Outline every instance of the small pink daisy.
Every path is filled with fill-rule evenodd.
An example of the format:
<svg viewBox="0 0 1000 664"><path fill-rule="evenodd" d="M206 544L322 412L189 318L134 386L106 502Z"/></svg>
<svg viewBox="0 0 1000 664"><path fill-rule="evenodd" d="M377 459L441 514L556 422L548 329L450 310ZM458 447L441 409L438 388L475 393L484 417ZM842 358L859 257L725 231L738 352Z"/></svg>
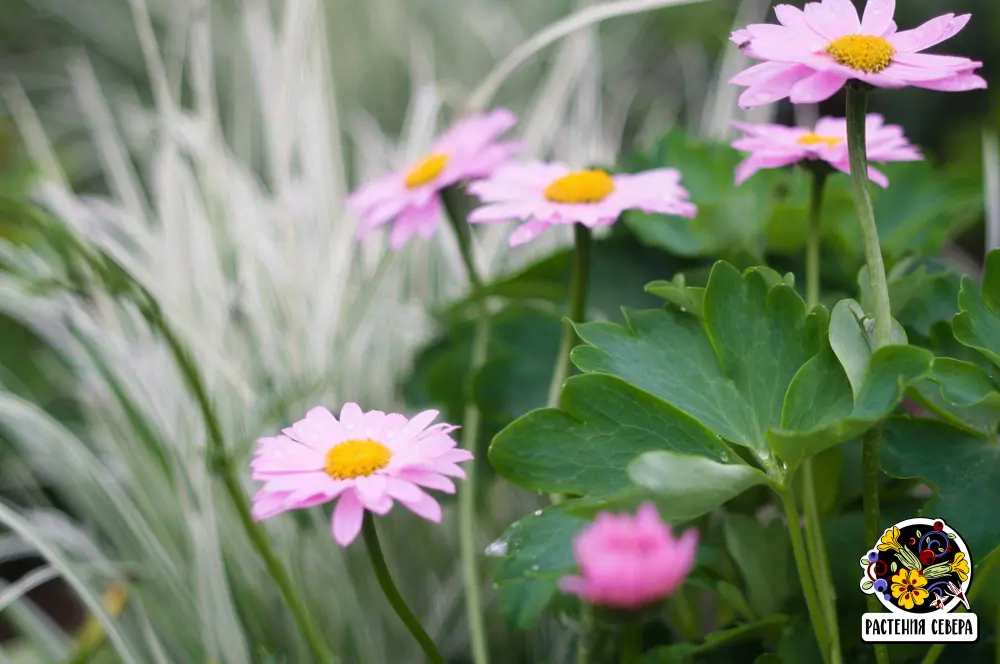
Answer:
<svg viewBox="0 0 1000 664"><path fill-rule="evenodd" d="M401 249L416 233L426 239L433 235L441 216L441 190L460 181L487 176L519 150L521 145L515 142L497 142L498 138L517 122L517 116L507 109L498 109L486 114L476 115L461 120L435 141L427 155L407 169L391 173L362 186L347 198L348 209L362 217L357 236L362 238L391 221L390 246L395 250Z"/></svg>
<svg viewBox="0 0 1000 664"><path fill-rule="evenodd" d="M672 594L683 582L694 566L698 537L698 530L690 529L675 539L669 526L662 522L654 505L648 502L639 508L635 517L627 514L619 515L603 512L574 539L574 554L582 575L562 577L559 584L563 591L577 595L588 603L624 609L636 609L656 602Z"/></svg>
<svg viewBox="0 0 1000 664"><path fill-rule="evenodd" d="M746 135L734 141L731 147L751 154L736 168L736 184L740 185L760 169L777 168L808 160L822 160L841 172L850 173L847 139L847 124L845 119L825 117L819 120L814 129L773 124L752 124L736 122L734 126L744 131ZM885 125L882 115L868 114L866 122L867 158L873 162L916 161L924 158L905 138L902 128L896 125ZM869 167L869 178L884 188L888 185L888 178L874 167Z"/></svg>
<svg viewBox="0 0 1000 664"><path fill-rule="evenodd" d="M325 408L317 407L308 411L306 417L283 431L282 435L260 439L252 466L254 480L264 481L264 485L253 498L253 515L256 520L267 519L287 510L306 508L337 499L332 520L332 536L339 545L347 547L360 531L365 510L384 516L397 500L416 514L432 522L440 522L442 516L440 504L420 487L455 493L455 486L448 477L465 478L465 473L457 464L474 458L469 451L458 448L449 434L457 428L444 423L428 426L439 414L434 410L423 411L409 420L403 415L372 411L365 413L354 403L347 403L341 411L339 421Z"/></svg>
<svg viewBox="0 0 1000 664"><path fill-rule="evenodd" d="M588 227L612 225L625 210L638 209L646 212L693 217L697 207L688 201L689 194L680 184L681 175L677 170L668 168L657 169L635 174L611 175L602 170L573 170L566 164L532 162L521 164L508 164L498 169L489 178L472 183L468 191L487 203L473 211L469 217L470 223L488 223L525 220L509 237L510 246L521 245L535 238L549 226L581 223Z"/></svg>
<svg viewBox="0 0 1000 664"><path fill-rule="evenodd" d="M972 72L983 63L960 57L928 54L920 52L955 35L969 22L970 15L945 14L915 29L899 32L893 20L896 0L869 0L861 20L852 0L824 0L805 4L804 11L790 5L776 5L775 13L780 24L756 24L734 32L731 38L749 57L766 61L741 72L730 82L747 88L738 101L745 108L768 104L787 97L794 103L815 103L828 99L853 78L877 87L892 88L911 86L943 91L963 91L987 87L985 80Z"/></svg>

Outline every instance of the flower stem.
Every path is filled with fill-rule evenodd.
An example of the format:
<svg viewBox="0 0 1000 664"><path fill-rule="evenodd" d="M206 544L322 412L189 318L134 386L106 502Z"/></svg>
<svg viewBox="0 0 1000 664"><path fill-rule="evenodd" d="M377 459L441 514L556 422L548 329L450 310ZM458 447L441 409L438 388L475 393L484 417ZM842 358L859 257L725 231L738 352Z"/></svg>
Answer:
<svg viewBox="0 0 1000 664"><path fill-rule="evenodd" d="M860 82L850 81L847 86L847 123L849 158L855 205L863 237L875 319L874 346L876 350L891 343L891 315L887 281L869 189L866 132L867 89ZM879 448L883 429L878 425L863 436L862 467L863 506L865 515L865 542L875 542L879 537L879 504L878 491L879 469ZM883 644L874 644L877 664L889 664L888 648ZM869 611L878 612L880 606L874 596L868 596Z"/></svg>
<svg viewBox="0 0 1000 664"><path fill-rule="evenodd" d="M796 505L793 487L789 485L781 494L798 575L812 625L824 662L831 664L830 636L827 631L827 627L811 573L799 524L800 519Z"/></svg>
<svg viewBox="0 0 1000 664"><path fill-rule="evenodd" d="M590 660L590 641L594 627L594 623L593 608L589 604L583 603L580 608L580 620L579 624L580 632L577 647L576 660L576 664L589 664Z"/></svg>
<svg viewBox="0 0 1000 664"><path fill-rule="evenodd" d="M588 283L589 277L591 232L589 228L577 222L574 226L574 248L573 269L570 286L570 322L575 323L583 322L585 318ZM563 384L571 372L572 365L569 354L576 342L576 333L572 324L564 324L563 333L550 386L548 401L548 407L558 407L560 403L560 396Z"/></svg>
<svg viewBox="0 0 1000 664"><path fill-rule="evenodd" d="M378 538L373 516L366 510L362 526L362 533L376 577L382 590L393 609L416 640L427 657L434 664L446 664L446 661L440 653L432 640L420 624L401 596L391 577L384 558Z"/></svg>
<svg viewBox="0 0 1000 664"><path fill-rule="evenodd" d="M156 329L166 342L171 351L184 379L198 404L208 433L208 458L210 468L221 480L237 513L238 518L251 543L278 587L294 617L313 655L314 660L322 664L330 664L335 660L302 599L298 594L287 570L273 550L265 533L253 519L250 502L239 481L237 473L225 444L221 426L213 411L206 388L195 363L185 347L164 319L151 295L144 293L146 302L140 304L147 321Z"/></svg>
<svg viewBox="0 0 1000 664"><path fill-rule="evenodd" d="M642 626L637 620L630 620L622 625L620 637L620 664L641 664L642 660Z"/></svg>
<svg viewBox="0 0 1000 664"><path fill-rule="evenodd" d="M823 194L828 173L818 168L812 171L811 199L806 251L806 296L807 309L811 310L819 303L820 295L820 258L821 236L821 218Z"/></svg>
<svg viewBox="0 0 1000 664"><path fill-rule="evenodd" d="M886 276L870 194L866 148L866 124L867 90L854 80L847 85L847 124L850 167L855 206L861 228L873 302L875 325L875 347L880 348L890 344L891 334L891 323L890 304Z"/></svg>
<svg viewBox="0 0 1000 664"><path fill-rule="evenodd" d="M476 518L475 501L477 472L474 466L469 470L466 481L458 488L458 521L460 554L468 625L473 664L489 664L489 650L481 592L478 551L476 545ZM489 312L485 302L478 299L481 294L473 292L473 296L477 298L476 322L469 370L466 383L467 387L462 428L463 442L467 450L477 453L480 413L475 398L474 383L487 358L491 328ZM477 272L473 258L470 228L458 210L455 199L456 192L445 192L444 200L448 218L455 233L472 292L480 290L483 283Z"/></svg>

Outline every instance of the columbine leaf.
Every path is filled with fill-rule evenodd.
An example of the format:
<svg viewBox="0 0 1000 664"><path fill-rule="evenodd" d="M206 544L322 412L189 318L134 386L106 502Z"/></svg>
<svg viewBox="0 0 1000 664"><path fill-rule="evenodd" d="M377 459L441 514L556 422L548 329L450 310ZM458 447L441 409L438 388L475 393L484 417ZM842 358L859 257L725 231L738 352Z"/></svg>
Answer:
<svg viewBox="0 0 1000 664"><path fill-rule="evenodd" d="M654 281L646 285L645 290L651 294L664 299L672 304L683 312L689 312L696 316L701 318L705 287L690 287L686 285L686 279L684 274L678 274L670 281Z"/></svg>
<svg viewBox="0 0 1000 664"><path fill-rule="evenodd" d="M982 288L977 287L969 277L964 277L959 295L959 306L962 312L953 318L953 327L955 338L967 346L977 349L996 365L1000 366L1000 249L995 249L987 257Z"/></svg>
<svg viewBox="0 0 1000 664"><path fill-rule="evenodd" d="M567 513L567 507L573 506L571 501L527 516L511 525L500 540L506 547L500 565L495 571L494 580L499 586L499 603L501 611L512 628L529 629L534 626L555 595L559 578L573 572L576 566L572 548L572 537L587 524L589 520Z"/></svg>
<svg viewBox="0 0 1000 664"><path fill-rule="evenodd" d="M1000 531L996 528L994 510L1000 499L1000 446L995 441L964 432L944 422L895 416L887 421L881 453L881 466L888 475L900 478L922 478L934 485L936 495L925 506L922 513L942 518L960 534L976 559L983 559L1000 545Z"/></svg>
<svg viewBox="0 0 1000 664"><path fill-rule="evenodd" d="M887 346L873 354L857 399L852 404L845 374L832 352L822 352L805 365L789 389L783 417L783 428L770 431L768 435L772 448L790 465L830 447L860 435L891 413L900 402L907 386L929 373L933 356L929 351L909 346Z"/></svg>
<svg viewBox="0 0 1000 664"><path fill-rule="evenodd" d="M672 664L688 661L690 657L717 649L751 641L765 641L775 639L789 620L785 615L773 615L755 621L707 634L701 644L682 643L657 648L647 653L644 659L644 664Z"/></svg>
<svg viewBox="0 0 1000 664"><path fill-rule="evenodd" d="M654 450L665 450L723 460L732 456L729 448L715 435L695 420L662 400L615 377L603 375L588 375L569 378L562 392L563 410L547 408L534 411L517 420L498 434L490 447L490 459L496 469L509 481L531 490L610 499L633 487L626 473L627 465L641 453Z"/></svg>
<svg viewBox="0 0 1000 664"><path fill-rule="evenodd" d="M633 482L655 494L659 504L661 516L672 521L681 521L698 517L718 507L753 486L770 483L768 477L762 472L748 465L721 463L704 457L684 455L666 451L645 452L629 465L628 473Z"/></svg>
<svg viewBox="0 0 1000 664"><path fill-rule="evenodd" d="M730 441L764 452L766 448L765 429L780 422L781 405L789 382L802 364L815 352L814 334L808 334L804 303L790 287L781 283L768 290L768 282L773 280L774 271L748 270L744 276L727 263L718 263L713 269L703 299L704 326L696 317L671 309L627 313L629 330L615 324L599 323L578 326L578 334L588 344L573 351L573 362L584 372L613 374L666 400Z"/></svg>

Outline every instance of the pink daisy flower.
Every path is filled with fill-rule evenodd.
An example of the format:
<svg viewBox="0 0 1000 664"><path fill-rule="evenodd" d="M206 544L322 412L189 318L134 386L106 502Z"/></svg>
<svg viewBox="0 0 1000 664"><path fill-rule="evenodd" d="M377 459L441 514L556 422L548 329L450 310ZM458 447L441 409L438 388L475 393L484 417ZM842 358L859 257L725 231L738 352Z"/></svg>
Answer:
<svg viewBox="0 0 1000 664"><path fill-rule="evenodd" d="M521 245L535 238L549 226L581 223L588 227L612 225L625 210L638 209L646 212L693 217L697 208L688 201L689 194L680 184L681 175L677 170L668 168L657 169L635 174L612 175L602 170L574 170L562 163L531 162L522 164L509 164L497 169L489 178L472 183L468 191L487 203L473 211L469 217L470 223L489 223L524 220L508 239L511 246Z"/></svg>
<svg viewBox="0 0 1000 664"><path fill-rule="evenodd" d="M416 233L426 239L433 235L441 216L441 190L462 180L485 177L520 149L520 142L497 142L498 138L517 122L516 114L503 108L485 114L470 116L460 121L436 140L426 156L406 169L383 176L357 189L347 199L347 208L362 217L357 236L362 238L391 221L390 246L395 250L401 249Z"/></svg>
<svg viewBox="0 0 1000 664"><path fill-rule="evenodd" d="M787 97L794 103L815 103L828 99L850 79L858 79L876 87L893 88L912 86L943 91L963 91L987 87L985 80L972 72L983 63L960 57L928 54L920 52L955 35L969 22L970 15L945 14L911 30L899 32L893 20L896 0L869 0L861 20L852 0L823 0L806 4L804 10L788 5L776 5L775 12L780 24L756 24L734 32L731 38L749 57L766 61L741 72L730 82L748 88L740 98L739 104L745 108L768 104Z"/></svg>
<svg viewBox="0 0 1000 664"><path fill-rule="evenodd" d="M814 129L773 124L752 124L736 122L734 126L744 131L746 135L734 141L731 147L751 154L736 168L736 184L740 185L759 170L782 167L808 160L821 160L840 171L850 174L846 119L825 117L819 120ZM914 146L907 141L900 126L884 124L884 118L877 114L868 114L866 121L867 158L872 162L916 161L924 159ZM875 168L869 166L869 178L884 188L889 185L887 177Z"/></svg>
<svg viewBox="0 0 1000 664"><path fill-rule="evenodd" d="M449 434L457 428L443 423L429 426L439 413L435 410L423 411L409 420L402 415L373 411L363 413L356 403L347 403L341 411L339 421L325 408L315 407L280 436L261 438L252 463L253 479L265 482L253 499L253 517L259 521L291 509L299 509L337 500L332 519L332 537L343 547L349 546L360 531L365 509L381 516L388 513L396 500L416 514L432 522L441 522L441 505L420 487L454 493L456 488L449 477L465 478L465 473L457 464L474 458L469 451L458 448Z"/></svg>
<svg viewBox="0 0 1000 664"><path fill-rule="evenodd" d="M588 603L624 609L640 608L669 596L681 585L694 566L698 537L698 531L692 528L675 540L669 526L662 522L654 505L647 502L639 508L635 517L627 514L619 515L603 512L574 539L574 554L582 575L562 577L559 584L563 591L576 595Z"/></svg>

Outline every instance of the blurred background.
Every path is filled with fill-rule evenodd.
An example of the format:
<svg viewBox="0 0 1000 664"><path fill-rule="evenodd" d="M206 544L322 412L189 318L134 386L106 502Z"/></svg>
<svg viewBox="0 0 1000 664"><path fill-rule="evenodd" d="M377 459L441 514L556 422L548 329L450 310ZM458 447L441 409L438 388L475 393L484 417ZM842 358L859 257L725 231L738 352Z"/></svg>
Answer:
<svg viewBox="0 0 1000 664"><path fill-rule="evenodd" d="M357 400L368 408L407 410L417 401L405 387L419 350L437 333L433 311L465 290L459 255L446 232L391 256L379 239L358 247L342 199L361 180L416 159L498 61L546 25L600 2L553 0L0 0L0 195L12 201L30 197L114 258L156 296L202 368L228 439L245 461L254 440L298 418L311 405ZM205 468L203 423L165 348L133 309L110 296L83 298L27 287L3 268L0 283L0 662L96 661L185 662L307 661L281 603ZM706 0L616 17L582 30L533 56L502 85L494 102L518 112L529 153L579 163L613 163L677 127L707 139L727 139L732 119L802 121L821 113L842 114L840 95L818 109L766 108L748 115L735 106L739 90L726 81L747 63L727 39L732 28L772 18L768 0ZM909 28L943 12L973 13L972 23L942 50L981 60L992 89L963 95L909 90L873 95L872 108L900 125L933 162L978 184L1000 123L1000 2L988 0L899 0L896 21ZM269 527L344 662L419 662L379 595L362 561L331 546L322 513L286 519ZM430 541L413 518L394 513L387 547L401 585L453 662L467 651L454 533L441 527ZM60 278L54 258L11 208L0 210L1 256L43 284ZM504 648L499 661L564 661L569 643L559 625L545 623L530 638L491 624ZM482 266L493 276L507 274L569 240L555 231L518 252L503 251L506 229L490 228L480 237ZM487 489L491 517L482 524L483 547L536 503L499 483ZM943 253L974 272L985 247L981 198L970 221ZM87 623L87 615L104 618L104 628Z"/></svg>

